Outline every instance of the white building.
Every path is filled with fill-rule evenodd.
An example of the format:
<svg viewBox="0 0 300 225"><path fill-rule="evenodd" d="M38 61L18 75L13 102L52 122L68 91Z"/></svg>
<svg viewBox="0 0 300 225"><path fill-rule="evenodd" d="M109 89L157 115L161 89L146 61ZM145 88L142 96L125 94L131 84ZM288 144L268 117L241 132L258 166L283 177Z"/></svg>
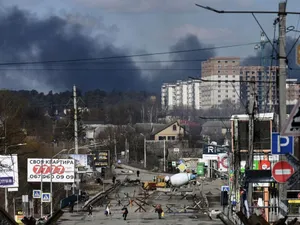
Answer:
<svg viewBox="0 0 300 225"><path fill-rule="evenodd" d="M237 104L239 103L240 95L240 85L239 81L240 77L236 75L228 75L224 76L218 75L213 75L205 78L206 81L201 83L200 87L201 91L201 95L202 103L201 108L204 109L212 108L217 107L222 104L224 100L230 100L233 104ZM236 82L224 82L227 80L233 80ZM220 81L222 82L217 82Z"/></svg>
<svg viewBox="0 0 300 225"><path fill-rule="evenodd" d="M194 80L191 80L187 81L178 81L174 84L163 84L161 90L161 99L162 107L165 109L170 110L175 108L173 107L184 107L196 109L200 109L201 102L200 89L200 81Z"/></svg>

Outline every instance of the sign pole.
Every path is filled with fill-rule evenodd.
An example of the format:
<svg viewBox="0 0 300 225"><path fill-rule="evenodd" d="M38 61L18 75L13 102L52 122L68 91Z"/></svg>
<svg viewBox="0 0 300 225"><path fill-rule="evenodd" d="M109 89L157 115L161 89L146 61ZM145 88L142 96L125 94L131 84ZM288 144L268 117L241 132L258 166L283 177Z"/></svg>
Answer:
<svg viewBox="0 0 300 225"><path fill-rule="evenodd" d="M50 194L51 192L50 201L51 201L50 204L50 214L52 217L53 211L53 203L52 199L53 201L52 197L53 193L53 189L52 174L53 174L52 167L53 162L51 161L53 161L53 157L52 156L50 163Z"/></svg>
<svg viewBox="0 0 300 225"><path fill-rule="evenodd" d="M42 157L41 164L41 180L40 184L41 194L42 196L43 190L43 159ZM42 219L43 216L43 202L41 197L41 202L40 215Z"/></svg>

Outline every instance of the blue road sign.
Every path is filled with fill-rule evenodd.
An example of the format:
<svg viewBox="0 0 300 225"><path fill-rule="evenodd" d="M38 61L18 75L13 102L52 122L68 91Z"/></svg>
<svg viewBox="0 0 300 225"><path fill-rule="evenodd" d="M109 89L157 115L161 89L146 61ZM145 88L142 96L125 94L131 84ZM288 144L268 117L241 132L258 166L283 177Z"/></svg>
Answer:
<svg viewBox="0 0 300 225"><path fill-rule="evenodd" d="M280 136L280 133L274 133L273 131L271 141L271 149L272 154L278 154L276 155L285 154L289 154L287 153L293 154L294 150L294 137L292 136Z"/></svg>
<svg viewBox="0 0 300 225"><path fill-rule="evenodd" d="M14 181L13 177L0 177L0 185L4 185L2 186L9 185L13 185Z"/></svg>
<svg viewBox="0 0 300 225"><path fill-rule="evenodd" d="M50 193L42 193L42 202L51 202Z"/></svg>
<svg viewBox="0 0 300 225"><path fill-rule="evenodd" d="M41 198L41 191L39 190L33 190L33 198Z"/></svg>
<svg viewBox="0 0 300 225"><path fill-rule="evenodd" d="M229 192L229 186L221 186L221 191L225 191Z"/></svg>

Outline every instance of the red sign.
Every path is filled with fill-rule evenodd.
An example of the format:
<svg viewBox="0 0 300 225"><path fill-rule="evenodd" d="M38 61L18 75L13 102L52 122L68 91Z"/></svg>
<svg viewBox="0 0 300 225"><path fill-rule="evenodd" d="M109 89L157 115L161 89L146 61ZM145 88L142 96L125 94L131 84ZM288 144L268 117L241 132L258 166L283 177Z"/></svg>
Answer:
<svg viewBox="0 0 300 225"><path fill-rule="evenodd" d="M261 160L259 163L259 170L270 170L271 168L271 162L267 160Z"/></svg>
<svg viewBox="0 0 300 225"><path fill-rule="evenodd" d="M51 173L50 170L51 172L51 166L47 165L34 165L33 168L33 173L36 174L42 174L46 175ZM52 165L52 170L52 174L62 174L66 171L65 170L64 166L60 165L54 166L56 165Z"/></svg>
<svg viewBox="0 0 300 225"><path fill-rule="evenodd" d="M300 194L299 192L297 196L298 198L299 200L300 198Z"/></svg>
<svg viewBox="0 0 300 225"><path fill-rule="evenodd" d="M279 161L273 166L272 173L273 178L279 183L284 183L291 177L294 172L294 169L288 162L284 161Z"/></svg>

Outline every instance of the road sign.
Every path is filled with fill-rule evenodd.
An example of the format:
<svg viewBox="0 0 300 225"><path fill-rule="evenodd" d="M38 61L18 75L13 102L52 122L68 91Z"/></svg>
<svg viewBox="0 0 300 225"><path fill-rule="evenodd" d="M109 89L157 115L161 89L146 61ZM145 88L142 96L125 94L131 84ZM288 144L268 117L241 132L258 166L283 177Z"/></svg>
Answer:
<svg viewBox="0 0 300 225"><path fill-rule="evenodd" d="M22 202L25 203L29 202L29 200L28 195L22 195Z"/></svg>
<svg viewBox="0 0 300 225"><path fill-rule="evenodd" d="M271 142L271 146L272 154L289 154L289 153L293 154L294 148L294 140L293 136L282 136L278 133L274 132L272 134Z"/></svg>
<svg viewBox="0 0 300 225"><path fill-rule="evenodd" d="M273 178L279 183L284 183L293 175L294 171L294 169L288 162L284 161L279 161L273 166L272 173Z"/></svg>
<svg viewBox="0 0 300 225"><path fill-rule="evenodd" d="M41 198L41 191L39 190L33 190L33 198Z"/></svg>
<svg viewBox="0 0 300 225"><path fill-rule="evenodd" d="M42 202L51 202L51 193L42 193Z"/></svg>
<svg viewBox="0 0 300 225"><path fill-rule="evenodd" d="M300 136L300 100L298 100L298 101L294 107L293 108L286 123L285 124L284 128L281 133L281 135L290 136Z"/></svg>
<svg viewBox="0 0 300 225"><path fill-rule="evenodd" d="M184 165L183 163L179 165L178 168L180 171L180 172L184 172L186 169L185 163Z"/></svg>
<svg viewBox="0 0 300 225"><path fill-rule="evenodd" d="M221 191L225 191L229 192L229 186L221 186Z"/></svg>

